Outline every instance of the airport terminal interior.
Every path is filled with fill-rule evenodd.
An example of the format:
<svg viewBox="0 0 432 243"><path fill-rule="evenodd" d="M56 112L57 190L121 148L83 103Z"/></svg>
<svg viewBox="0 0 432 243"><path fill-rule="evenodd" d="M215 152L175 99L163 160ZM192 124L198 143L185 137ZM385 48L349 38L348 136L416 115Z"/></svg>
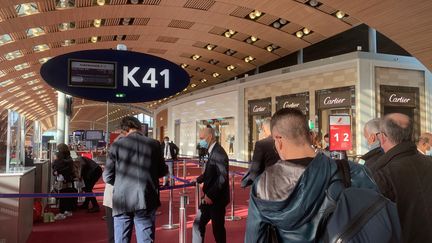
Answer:
<svg viewBox="0 0 432 243"><path fill-rule="evenodd" d="M113 152L130 134L125 135L124 118L133 117L140 125L138 133L152 139L169 170L167 179L160 176L156 189L161 205L154 212L154 242L195 242L194 222L207 202L206 185L196 183L200 175L206 175L212 162L213 141L226 153L227 172L224 176L229 202L225 208L226 242L250 242L251 211L254 186L241 185L255 162L257 142L271 136L274 140L268 150L281 154L277 142L284 137L266 133L264 128L274 114L282 110L299 110L305 119L316 152L335 159L345 158L362 168L366 168L364 156L371 148L365 134L367 121L394 113L401 113L409 117L412 124L412 140L426 157L431 156L432 126L432 0L185 0L0 0L0 243L111 242L110 236L117 232L108 226L118 220L108 175L113 166L118 174L120 159ZM56 164L65 143L74 168L71 182L60 172ZM92 162L100 173L90 182L84 181L84 166ZM216 242L212 229L215 224L212 218L202 242ZM388 135L380 130L373 134L381 144ZM202 131L210 131L212 139L204 143ZM258 242L298 242L283 240L279 234L279 241L262 239ZM139 235L134 230L131 242L149 242L135 238ZM402 237L407 242L427 242L409 240L402 226ZM142 183L131 186L147 192ZM428 148L424 151L419 147L422 142ZM122 194L121 202L130 199ZM65 211L66 201L70 207Z"/></svg>

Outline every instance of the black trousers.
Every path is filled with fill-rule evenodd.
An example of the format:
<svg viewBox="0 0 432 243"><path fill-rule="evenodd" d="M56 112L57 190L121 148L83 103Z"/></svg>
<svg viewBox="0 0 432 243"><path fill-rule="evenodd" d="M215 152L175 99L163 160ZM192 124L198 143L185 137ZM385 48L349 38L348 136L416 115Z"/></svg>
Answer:
<svg viewBox="0 0 432 243"><path fill-rule="evenodd" d="M105 206L105 211L106 219L105 217L108 233L108 243L113 243L115 242L114 237L114 220L112 214L112 208L108 207Z"/></svg>
<svg viewBox="0 0 432 243"><path fill-rule="evenodd" d="M59 198L59 209L60 213L64 213L65 211L69 211L69 212L74 210L76 206L77 202L77 198L71 198L65 197L67 198ZM77 193L77 190L74 188L64 188L59 191L59 193Z"/></svg>
<svg viewBox="0 0 432 243"><path fill-rule="evenodd" d="M88 193L92 193L93 188L96 183L100 178L102 174L102 169L101 167L97 167L97 169L93 170L89 177L88 178L84 178L84 182L85 186L86 187L82 188L84 192ZM84 206L88 208L89 202L91 202L93 207L99 207L99 206L95 197L86 197L84 202L83 203Z"/></svg>
<svg viewBox="0 0 432 243"><path fill-rule="evenodd" d="M213 233L216 243L226 243L226 231L224 226L225 220L225 206L216 204L210 205L202 204L196 216L193 224L192 235L192 243L203 243L205 238L206 224L212 219L212 225Z"/></svg>

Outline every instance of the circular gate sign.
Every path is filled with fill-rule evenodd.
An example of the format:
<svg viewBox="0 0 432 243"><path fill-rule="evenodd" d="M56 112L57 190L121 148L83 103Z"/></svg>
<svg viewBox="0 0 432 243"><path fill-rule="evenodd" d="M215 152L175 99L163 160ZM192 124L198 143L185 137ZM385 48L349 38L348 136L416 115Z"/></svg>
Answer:
<svg viewBox="0 0 432 243"><path fill-rule="evenodd" d="M75 97L85 98L90 100L119 103L130 103L152 101L171 96L181 91L188 86L190 81L188 73L176 64L161 58L147 54L129 51L111 50L100 50L88 50L69 53L58 56L51 59L42 66L40 72L42 77L49 85L58 90Z"/></svg>

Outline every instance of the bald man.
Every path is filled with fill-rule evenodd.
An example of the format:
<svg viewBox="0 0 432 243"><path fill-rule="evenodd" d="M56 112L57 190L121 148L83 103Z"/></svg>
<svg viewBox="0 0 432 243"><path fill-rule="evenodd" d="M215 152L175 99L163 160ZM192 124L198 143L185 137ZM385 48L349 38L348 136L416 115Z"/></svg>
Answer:
<svg viewBox="0 0 432 243"><path fill-rule="evenodd" d="M407 243L422 242L432 242L432 158L425 156L418 152L416 145L412 140L413 130L413 125L411 120L408 116L398 113L393 113L385 116L380 123L380 130L378 138L385 153L376 163L375 171L373 171L373 176L381 191L388 198L396 203L401 224L402 232L403 242Z"/></svg>
<svg viewBox="0 0 432 243"><path fill-rule="evenodd" d="M417 149L419 152L420 153L424 155L431 156L431 148L432 138L432 134L428 133L423 133L419 138L417 144Z"/></svg>
<svg viewBox="0 0 432 243"><path fill-rule="evenodd" d="M208 160L205 166L204 173L197 178L197 183L203 183L203 193L204 193L199 210L194 220L192 234L192 243L203 243L205 238L205 232L207 223L211 220L212 224L214 238L217 243L226 243L226 231L224 226L225 218L225 208L228 204L230 200L229 189L229 180L228 176L229 170L229 162L227 154L220 144L216 142L215 129L211 128L205 128L199 132L200 142L200 146L207 149L209 154Z"/></svg>

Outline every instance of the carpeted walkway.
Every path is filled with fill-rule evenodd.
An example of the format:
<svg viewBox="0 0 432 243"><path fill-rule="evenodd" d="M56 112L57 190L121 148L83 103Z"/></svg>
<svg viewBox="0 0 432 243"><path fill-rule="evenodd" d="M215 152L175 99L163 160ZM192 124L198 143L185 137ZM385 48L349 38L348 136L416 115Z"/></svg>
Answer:
<svg viewBox="0 0 432 243"><path fill-rule="evenodd" d="M73 216L61 221L57 221L53 223L36 223L30 236L28 242L31 243L72 243L76 242L85 243L90 243L107 242L107 233L105 221L102 218L104 211L97 213L87 213L86 210L78 210L74 212ZM240 188L240 176L235 176L235 216L242 216L242 220L231 222L227 220L225 225L227 232L227 242L244 242L244 236L247 212L247 202L249 194L249 189L245 190ZM168 199L169 195L168 191L161 191L161 198L162 206L158 209L163 213L156 218L156 242L163 243L174 243L179 241L178 230L163 230L161 226L168 222ZM195 187L187 189L190 201L187 210L187 242L191 242L191 229L195 214ZM174 223L178 223L179 201L182 189L176 189L173 194L174 200L173 219ZM199 174L201 169L195 167L196 165L187 163L187 178L190 179L194 178ZM210 223L207 227L206 242L214 242ZM230 166L230 171L245 172L244 168ZM103 182L96 184L95 191L103 191L104 185ZM227 215L231 214L229 205L227 208ZM133 242L136 242L135 237L133 237ZM183 184L178 181L177 184ZM97 199L101 201L102 197ZM179 174L182 175L182 170ZM178 173L174 172L175 176Z"/></svg>

